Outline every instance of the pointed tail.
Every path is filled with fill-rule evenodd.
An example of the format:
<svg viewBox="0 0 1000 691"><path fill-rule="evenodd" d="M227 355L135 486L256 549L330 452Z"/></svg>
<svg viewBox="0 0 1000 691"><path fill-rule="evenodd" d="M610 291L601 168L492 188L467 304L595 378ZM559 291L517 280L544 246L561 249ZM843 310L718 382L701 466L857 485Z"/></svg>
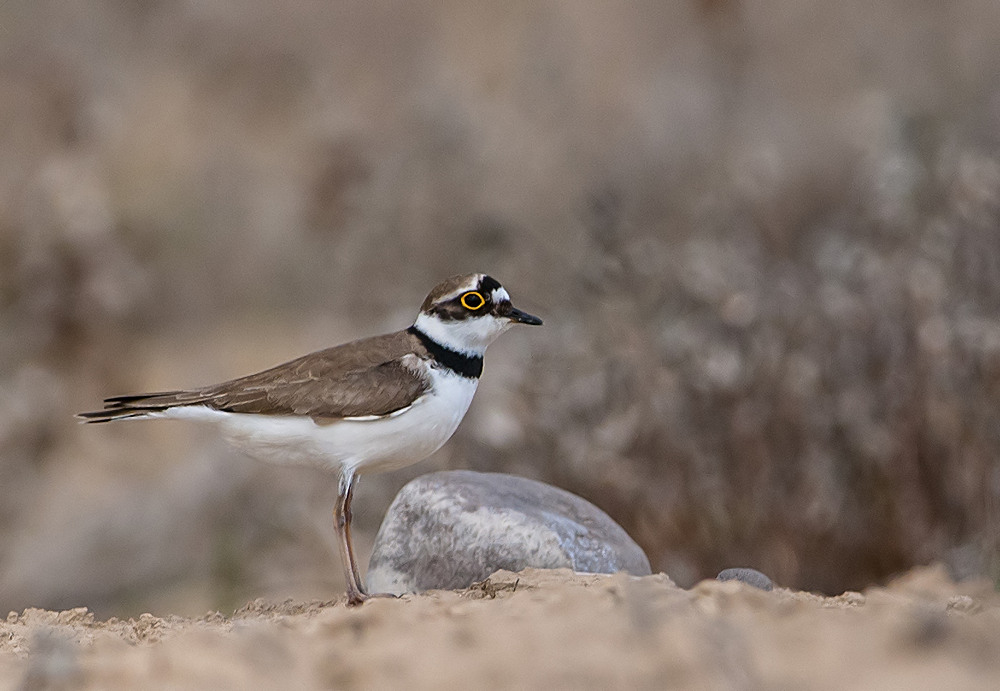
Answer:
<svg viewBox="0 0 1000 691"><path fill-rule="evenodd" d="M100 423L132 418L144 417L152 413L161 412L176 406L189 405L197 405L205 400L205 394L199 391L182 391L174 391L110 397L104 400L105 408L101 410L77 413L76 417L80 418L87 423Z"/></svg>

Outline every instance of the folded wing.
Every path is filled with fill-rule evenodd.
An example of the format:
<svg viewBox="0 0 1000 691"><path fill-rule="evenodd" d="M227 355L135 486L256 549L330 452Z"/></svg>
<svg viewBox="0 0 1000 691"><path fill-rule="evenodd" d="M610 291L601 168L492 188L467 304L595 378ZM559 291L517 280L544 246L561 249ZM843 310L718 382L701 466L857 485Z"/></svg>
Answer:
<svg viewBox="0 0 1000 691"><path fill-rule="evenodd" d="M101 422L145 416L181 406L205 406L222 411L247 414L308 416L318 420L332 420L353 417L382 417L406 408L427 391L430 384L420 360L413 353L413 343L408 333L399 332L319 351L267 370L216 385L194 389L119 396L106 399L104 410L78 414L88 422Z"/></svg>

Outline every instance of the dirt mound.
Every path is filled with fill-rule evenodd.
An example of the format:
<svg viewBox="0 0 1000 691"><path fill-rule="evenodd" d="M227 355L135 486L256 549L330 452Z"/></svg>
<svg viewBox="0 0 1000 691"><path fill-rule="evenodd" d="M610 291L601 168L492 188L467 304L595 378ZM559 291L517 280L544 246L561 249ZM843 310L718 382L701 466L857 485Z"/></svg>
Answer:
<svg viewBox="0 0 1000 691"><path fill-rule="evenodd" d="M582 575L564 571L501 572L465 591L441 591L397 599L377 599L355 609L338 602L252 602L228 618L214 612L197 619L143 615L136 619L99 621L87 610L12 612L0 626L0 685L4 688L544 688L764 688L843 689L988 688L1000 681L1000 597L988 582L955 584L939 566L911 571L888 586L829 598L780 588L768 593L734 582L703 581L690 590L679 589L664 575L644 577Z"/></svg>

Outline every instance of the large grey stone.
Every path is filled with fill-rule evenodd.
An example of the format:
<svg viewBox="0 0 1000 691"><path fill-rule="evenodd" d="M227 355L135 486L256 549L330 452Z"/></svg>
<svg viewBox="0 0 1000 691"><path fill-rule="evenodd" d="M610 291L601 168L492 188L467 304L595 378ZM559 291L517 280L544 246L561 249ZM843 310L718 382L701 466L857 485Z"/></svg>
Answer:
<svg viewBox="0 0 1000 691"><path fill-rule="evenodd" d="M650 575L648 557L617 523L594 505L577 496L548 484L510 475L457 470L433 473L417 478L403 487L395 498L379 530L367 573L368 592L400 594L435 589L453 589L466 587L501 569L517 572L525 568L570 568L577 572L608 573L623 571L636 575Z"/></svg>

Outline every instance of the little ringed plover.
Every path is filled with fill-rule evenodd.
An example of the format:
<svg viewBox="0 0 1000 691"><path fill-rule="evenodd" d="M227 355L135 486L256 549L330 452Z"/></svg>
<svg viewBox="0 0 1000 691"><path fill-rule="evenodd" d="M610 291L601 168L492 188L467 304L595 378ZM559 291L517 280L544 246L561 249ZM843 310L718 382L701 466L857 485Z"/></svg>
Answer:
<svg viewBox="0 0 1000 691"><path fill-rule="evenodd" d="M404 330L360 340L318 351L266 370L219 384L191 389L110 397L102 410L78 414L91 423L138 418L167 418L206 421L218 425L228 440L251 454L270 461L311 464L339 472L339 491L335 509L335 522L347 586L348 604L359 604L367 599L354 554L350 529L352 492L358 475L402 468L425 459L450 439L466 412L476 391L487 346L514 324L540 325L542 320L514 307L506 290L493 277L480 273L455 276L437 285L426 298L413 325Z"/></svg>

